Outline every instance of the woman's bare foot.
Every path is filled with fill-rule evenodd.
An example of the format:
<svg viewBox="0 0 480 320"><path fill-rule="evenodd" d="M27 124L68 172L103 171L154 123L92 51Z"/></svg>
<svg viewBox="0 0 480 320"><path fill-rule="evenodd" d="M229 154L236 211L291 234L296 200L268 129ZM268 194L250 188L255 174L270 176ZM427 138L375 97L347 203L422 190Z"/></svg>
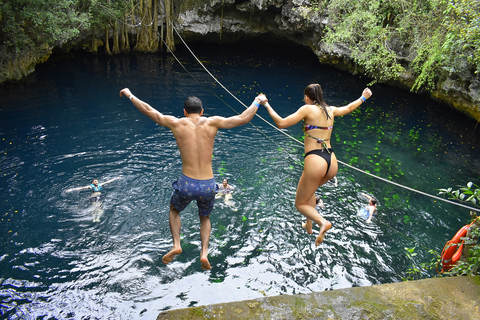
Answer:
<svg viewBox="0 0 480 320"><path fill-rule="evenodd" d="M316 238L315 245L317 246L321 244L324 240L325 233L330 229L332 225L329 221L325 220L325 223L322 224L320 228L319 236Z"/></svg>
<svg viewBox="0 0 480 320"><path fill-rule="evenodd" d="M308 219L306 222L302 224L302 228L303 228L308 232L306 233L311 234L313 233L312 224L313 223L308 223Z"/></svg>
<svg viewBox="0 0 480 320"><path fill-rule="evenodd" d="M213 269L212 268L210 264L207 257L201 257L200 260L202 269L207 270Z"/></svg>
<svg viewBox="0 0 480 320"><path fill-rule="evenodd" d="M182 248L176 249L173 248L170 252L163 256L162 261L163 263L167 264L172 261L178 255L182 253Z"/></svg>

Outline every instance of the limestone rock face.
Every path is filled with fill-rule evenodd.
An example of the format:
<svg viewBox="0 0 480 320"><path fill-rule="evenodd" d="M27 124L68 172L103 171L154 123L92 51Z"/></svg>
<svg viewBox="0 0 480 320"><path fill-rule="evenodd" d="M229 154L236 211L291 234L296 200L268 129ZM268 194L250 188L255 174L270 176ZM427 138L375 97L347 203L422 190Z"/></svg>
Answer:
<svg viewBox="0 0 480 320"><path fill-rule="evenodd" d="M340 44L328 47L323 40L324 29L328 24L328 16L318 14L311 9L311 4L309 0L252 0L248 1L220 0L201 1L177 0L184 10L180 10L178 16L178 29L188 42L197 40L206 41L233 42L261 35L268 35L270 39L289 40L308 47L314 52L322 63L331 65L354 74L359 74L364 71L355 64L347 47ZM480 78L473 75L464 75L453 73L448 78L438 80L437 90L431 93L431 98L451 106L480 122ZM390 84L410 90L415 80L412 70L407 70L398 79ZM409 56L404 52L405 46L399 42L395 47L401 57Z"/></svg>
<svg viewBox="0 0 480 320"><path fill-rule="evenodd" d="M24 51L17 54L8 53L4 50L0 48L0 83L9 80L19 80L34 71L37 64L44 62L48 59L52 52L52 48L45 44L34 50L30 51Z"/></svg>
<svg viewBox="0 0 480 320"><path fill-rule="evenodd" d="M173 5L173 16L175 27L186 41L196 41L230 43L262 36L275 40L282 41L288 40L309 47L317 55L320 62L356 74L363 73L360 67L355 64L347 47L340 44L328 47L323 40L324 31L329 22L328 17L312 9L310 0L174 0ZM439 80L437 84L437 90L431 93L431 98L452 106L480 122L480 77L470 74L464 74L452 73L448 78ZM34 71L35 65L46 60L51 53L52 48L45 46L32 51L15 55L1 54L0 75L0 82L12 79L19 79ZM412 71L407 69L392 85L399 86L407 89L412 87L415 79ZM91 44L91 35L85 34L79 44L88 48ZM404 46L400 45L395 47L401 57L405 57ZM164 13L159 13L159 23L165 24L165 17ZM410 63L406 60L405 65Z"/></svg>

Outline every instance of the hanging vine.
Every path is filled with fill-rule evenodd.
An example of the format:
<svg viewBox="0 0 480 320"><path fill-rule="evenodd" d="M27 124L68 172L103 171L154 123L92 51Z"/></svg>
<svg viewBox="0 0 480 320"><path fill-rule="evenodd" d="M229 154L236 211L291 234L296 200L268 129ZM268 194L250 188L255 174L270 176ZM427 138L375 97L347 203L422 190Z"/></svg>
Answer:
<svg viewBox="0 0 480 320"><path fill-rule="evenodd" d="M173 1L171 0L164 0L165 10L165 14L166 22L165 20L166 30L166 34L165 41L167 46L173 51L175 50L175 46L173 34L173 27L172 23L173 17Z"/></svg>
<svg viewBox="0 0 480 320"><path fill-rule="evenodd" d="M151 36L154 32L155 27L153 22L157 12L153 12L153 8L152 3L155 0L140 0L139 14L141 22L137 36L137 42L134 49L135 51L148 52L152 52L157 50L158 42L155 41ZM157 46L154 44L157 43Z"/></svg>

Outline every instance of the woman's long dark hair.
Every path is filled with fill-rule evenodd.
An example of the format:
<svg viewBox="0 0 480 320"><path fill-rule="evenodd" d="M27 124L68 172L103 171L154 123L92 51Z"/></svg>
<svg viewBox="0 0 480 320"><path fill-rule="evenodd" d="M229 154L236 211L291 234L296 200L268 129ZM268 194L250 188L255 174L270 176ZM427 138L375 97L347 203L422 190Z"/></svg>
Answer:
<svg viewBox="0 0 480 320"><path fill-rule="evenodd" d="M323 91L320 85L318 84L310 84L305 88L304 93L307 97L313 101L317 105L323 109L325 113L327 119L331 118L327 111L326 107L328 106L323 99Z"/></svg>

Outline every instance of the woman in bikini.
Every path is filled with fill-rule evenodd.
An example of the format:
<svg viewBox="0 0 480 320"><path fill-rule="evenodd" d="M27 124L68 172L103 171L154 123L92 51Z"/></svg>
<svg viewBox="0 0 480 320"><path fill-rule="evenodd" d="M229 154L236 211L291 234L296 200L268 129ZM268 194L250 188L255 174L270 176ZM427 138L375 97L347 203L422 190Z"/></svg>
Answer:
<svg viewBox="0 0 480 320"><path fill-rule="evenodd" d="M294 113L284 118L280 117L269 104L265 96L261 97L263 106L264 105L278 128L284 128L289 127L303 120L304 124L303 129L305 133L304 146L305 150L304 169L298 184L297 189L295 203L296 209L306 217L306 221L302 226L309 234L313 234L312 225L312 221L316 222L320 228L319 234L315 242L317 246L323 242L325 234L331 227L331 223L321 216L315 208L316 204L315 193L316 189L337 175L338 165L337 160L330 143L334 120L334 116L342 116L352 112L370 97L372 93L370 89L366 88L363 92L361 97L347 105L342 107L333 107L329 106L324 102L322 87L318 84L311 84L304 89L304 100L305 104Z"/></svg>

